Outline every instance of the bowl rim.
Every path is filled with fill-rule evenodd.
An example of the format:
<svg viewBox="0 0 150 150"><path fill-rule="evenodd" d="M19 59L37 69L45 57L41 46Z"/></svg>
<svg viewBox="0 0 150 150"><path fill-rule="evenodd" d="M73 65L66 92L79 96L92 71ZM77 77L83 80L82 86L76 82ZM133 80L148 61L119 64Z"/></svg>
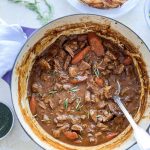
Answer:
<svg viewBox="0 0 150 150"><path fill-rule="evenodd" d="M22 128L25 132L30 138L35 143L40 147L43 149L45 149L44 146L40 145L26 130L22 124L17 114L17 112L15 108L13 97L12 88L13 76L15 69L15 68L18 58L24 47L28 41L30 41L31 38L39 32L39 30L43 29L44 28L48 25L56 21L67 17L78 16L93 16L102 17L116 22L117 23L118 23L125 27L130 31L137 36L145 46L149 53L150 53L150 49L149 48L142 38L134 31L126 25L117 20L106 16L94 14L82 13L78 14L74 14L68 15L61 17L58 18L51 21L47 23L41 27L36 29L36 30L32 32L30 36L28 37L26 41L20 49L19 53L17 55L13 65L11 79L10 84L11 96L11 100L13 105L14 111L17 117L17 119ZM126 149L127 150L128 150L134 146L135 144L136 146L136 140L131 146ZM147 130L150 129L150 125L149 123Z"/></svg>

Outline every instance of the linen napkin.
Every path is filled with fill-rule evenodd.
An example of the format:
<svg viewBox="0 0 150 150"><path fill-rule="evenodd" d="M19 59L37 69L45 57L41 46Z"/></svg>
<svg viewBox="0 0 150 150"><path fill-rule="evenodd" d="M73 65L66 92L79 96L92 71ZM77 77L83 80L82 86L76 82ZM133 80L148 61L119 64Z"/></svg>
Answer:
<svg viewBox="0 0 150 150"><path fill-rule="evenodd" d="M1 77L7 72L12 69L13 65L17 55L19 52L21 48L25 42L27 38L26 34L25 34L20 26L16 24L9 25L1 19L0 20L0 77Z"/></svg>

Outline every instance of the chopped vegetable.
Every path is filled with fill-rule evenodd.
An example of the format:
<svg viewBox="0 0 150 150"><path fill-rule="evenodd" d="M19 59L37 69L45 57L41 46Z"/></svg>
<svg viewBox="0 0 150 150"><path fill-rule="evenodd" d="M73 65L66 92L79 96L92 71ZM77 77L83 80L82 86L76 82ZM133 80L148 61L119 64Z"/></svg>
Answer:
<svg viewBox="0 0 150 150"><path fill-rule="evenodd" d="M96 84L100 86L101 87L103 87L104 84L104 80L102 78L96 77L95 80Z"/></svg>
<svg viewBox="0 0 150 150"><path fill-rule="evenodd" d="M88 40L91 47L91 50L95 52L97 56L101 56L104 55L104 48L100 39L96 34L96 33L91 32L89 33L88 34Z"/></svg>
<svg viewBox="0 0 150 150"><path fill-rule="evenodd" d="M30 109L33 115L36 115L36 111L37 103L34 96L33 95L30 101Z"/></svg>
<svg viewBox="0 0 150 150"><path fill-rule="evenodd" d="M65 137L70 140L74 140L78 138L79 137L77 133L75 132L67 131L65 132L64 133Z"/></svg>
<svg viewBox="0 0 150 150"><path fill-rule="evenodd" d="M88 46L86 47L73 57L72 62L71 60L71 64L76 64L80 62L80 61L84 59L85 55L90 51L90 47Z"/></svg>

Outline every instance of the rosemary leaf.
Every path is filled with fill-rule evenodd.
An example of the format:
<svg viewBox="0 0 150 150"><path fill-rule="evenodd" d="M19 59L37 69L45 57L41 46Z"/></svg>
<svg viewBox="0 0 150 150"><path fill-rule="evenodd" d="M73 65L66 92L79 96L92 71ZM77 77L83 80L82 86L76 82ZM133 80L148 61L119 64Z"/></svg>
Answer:
<svg viewBox="0 0 150 150"><path fill-rule="evenodd" d="M76 86L70 89L68 90L71 92L75 92L79 91L78 86Z"/></svg>
<svg viewBox="0 0 150 150"><path fill-rule="evenodd" d="M67 109L68 107L68 99L67 97L64 101L64 108Z"/></svg>
<svg viewBox="0 0 150 150"><path fill-rule="evenodd" d="M101 76L100 75L99 69L97 68L93 68L94 73L96 76L97 77Z"/></svg>

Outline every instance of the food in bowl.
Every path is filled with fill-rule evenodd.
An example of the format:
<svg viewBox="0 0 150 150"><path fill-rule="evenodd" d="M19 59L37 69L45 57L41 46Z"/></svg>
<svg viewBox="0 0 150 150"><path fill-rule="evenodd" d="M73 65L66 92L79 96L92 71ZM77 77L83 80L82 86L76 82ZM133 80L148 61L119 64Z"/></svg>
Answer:
<svg viewBox="0 0 150 150"><path fill-rule="evenodd" d="M113 100L113 96L117 88L117 80L121 86L121 91L120 95L123 102L132 116L135 116L138 110L140 105L141 85L138 72L133 60L128 50L128 47L115 42L111 39L101 36L96 32L88 32L83 34L79 34L61 35L45 50L37 57L32 67L28 83L28 97L31 111L37 121L44 130L55 138L68 144L82 146L92 146L101 144L110 141L124 131L129 124L125 117L117 105Z"/></svg>
<svg viewBox="0 0 150 150"><path fill-rule="evenodd" d="M79 0L82 2L89 5L89 6L102 9L103 7L103 9L110 8L115 8L119 7L124 4L127 0Z"/></svg>

